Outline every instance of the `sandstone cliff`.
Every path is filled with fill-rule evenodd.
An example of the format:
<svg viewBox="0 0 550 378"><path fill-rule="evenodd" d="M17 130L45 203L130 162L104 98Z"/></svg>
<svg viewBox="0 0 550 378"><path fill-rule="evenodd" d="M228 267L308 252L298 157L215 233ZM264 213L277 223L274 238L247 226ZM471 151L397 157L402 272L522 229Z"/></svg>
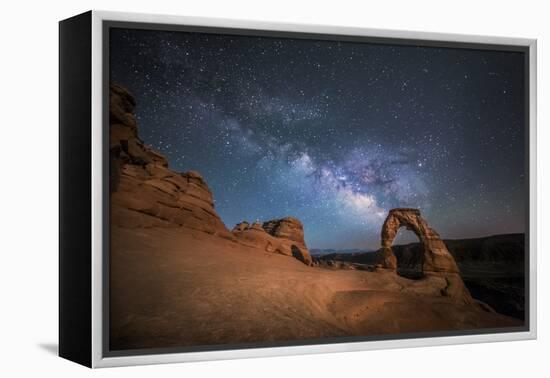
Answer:
<svg viewBox="0 0 550 378"><path fill-rule="evenodd" d="M311 265L311 258L304 240L303 226L298 219L291 217L250 225L244 223L229 232L215 210L213 196L203 177L196 171L181 173L171 170L166 159L161 155L144 144L139 137L137 123L133 112L136 104L134 99L126 89L117 85L110 85L110 171L111 193L111 221L113 225L125 228L182 227L219 236L233 242L246 244L261 251L293 256L307 265Z"/></svg>
<svg viewBox="0 0 550 378"><path fill-rule="evenodd" d="M138 135L137 124L133 113L135 101L128 91L118 85L110 85L110 167L111 189L111 221L113 225L130 228L149 227L174 227L181 226L225 237L232 237L214 209L212 193L199 173L193 171L178 173L168 168L168 162L164 157L145 145Z"/></svg>

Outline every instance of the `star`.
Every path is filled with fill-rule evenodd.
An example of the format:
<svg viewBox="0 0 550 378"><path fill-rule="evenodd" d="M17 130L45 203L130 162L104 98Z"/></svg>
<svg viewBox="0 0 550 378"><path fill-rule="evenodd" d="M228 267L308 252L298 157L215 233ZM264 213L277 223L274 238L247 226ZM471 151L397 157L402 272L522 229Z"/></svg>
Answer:
<svg viewBox="0 0 550 378"><path fill-rule="evenodd" d="M166 156L172 168L179 171L200 171L213 193L217 211L228 228L243 220L264 220L291 215L303 220L307 245L313 248L377 248L383 216L392 207L418 207L443 236L458 238L525 231L525 104L523 100L524 58L523 53L361 43L337 41L222 35L210 33L166 32L117 28L111 30L110 76L112 81L128 88L136 99L136 114L140 138Z"/></svg>

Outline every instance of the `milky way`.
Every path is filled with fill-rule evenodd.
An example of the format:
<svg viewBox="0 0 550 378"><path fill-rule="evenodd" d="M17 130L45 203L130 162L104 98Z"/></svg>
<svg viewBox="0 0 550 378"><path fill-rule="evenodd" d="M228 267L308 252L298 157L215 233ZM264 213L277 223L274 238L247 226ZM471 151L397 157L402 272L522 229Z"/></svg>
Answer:
<svg viewBox="0 0 550 378"><path fill-rule="evenodd" d="M430 224L446 239L525 231L525 156L524 53L380 44L119 29L112 29L110 47L111 80L128 88L136 98L140 138L167 157L172 168L179 171L196 170L203 175L214 194L216 209L229 229L242 220L265 220L291 215L303 221L307 244L313 248L377 248L380 228L389 209L403 206L420 208Z"/></svg>

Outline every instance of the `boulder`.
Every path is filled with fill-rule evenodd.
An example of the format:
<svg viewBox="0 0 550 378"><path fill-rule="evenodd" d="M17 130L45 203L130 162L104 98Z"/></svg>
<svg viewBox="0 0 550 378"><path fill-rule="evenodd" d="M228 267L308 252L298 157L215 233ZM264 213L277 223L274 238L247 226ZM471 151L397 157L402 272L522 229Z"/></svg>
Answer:
<svg viewBox="0 0 550 378"><path fill-rule="evenodd" d="M249 228L250 226L250 224L248 222L244 221L235 225L232 231L233 232L238 232L243 231Z"/></svg>
<svg viewBox="0 0 550 378"><path fill-rule="evenodd" d="M262 226L264 230L273 236L280 238L284 238L298 242L305 245L304 238L304 234L303 227L300 221L293 217L286 217L281 219L276 219L264 222Z"/></svg>
<svg viewBox="0 0 550 378"><path fill-rule="evenodd" d="M265 231L262 227L262 225L258 222L254 222L250 227L250 229L261 231Z"/></svg>
<svg viewBox="0 0 550 378"><path fill-rule="evenodd" d="M307 265L312 265L312 259L303 237L303 227L301 223L297 218L290 217L271 220L263 223L255 222L252 225L245 221L238 224L233 228L232 233L238 241L248 246L255 247L261 250L272 253L276 253L293 257Z"/></svg>

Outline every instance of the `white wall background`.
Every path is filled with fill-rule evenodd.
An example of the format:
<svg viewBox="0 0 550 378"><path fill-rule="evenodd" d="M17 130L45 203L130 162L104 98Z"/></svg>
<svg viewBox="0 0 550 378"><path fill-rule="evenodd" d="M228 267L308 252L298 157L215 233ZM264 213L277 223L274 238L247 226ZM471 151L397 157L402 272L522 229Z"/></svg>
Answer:
<svg viewBox="0 0 550 378"><path fill-rule="evenodd" d="M548 234L540 214L550 212L542 195L548 187L549 133L547 128L550 76L547 72L550 51L545 43L550 43L549 8L546 1L414 0L345 1L295 0L260 1L232 0L173 1L163 0L29 1L3 1L0 40L1 55L0 182L0 295L0 375L5 377L32 376L76 377L93 375L104 377L125 376L192 377L196 376L281 377L301 376L314 377L395 376L453 377L482 376L499 377L548 376L550 369L549 316L547 258ZM57 337L57 208L57 156L58 144L57 121L57 74L58 66L57 21L90 9L129 11L305 23L315 23L376 28L529 37L539 39L539 122L539 226L539 281L539 340L532 341L287 357L110 369L91 371L55 356Z"/></svg>

